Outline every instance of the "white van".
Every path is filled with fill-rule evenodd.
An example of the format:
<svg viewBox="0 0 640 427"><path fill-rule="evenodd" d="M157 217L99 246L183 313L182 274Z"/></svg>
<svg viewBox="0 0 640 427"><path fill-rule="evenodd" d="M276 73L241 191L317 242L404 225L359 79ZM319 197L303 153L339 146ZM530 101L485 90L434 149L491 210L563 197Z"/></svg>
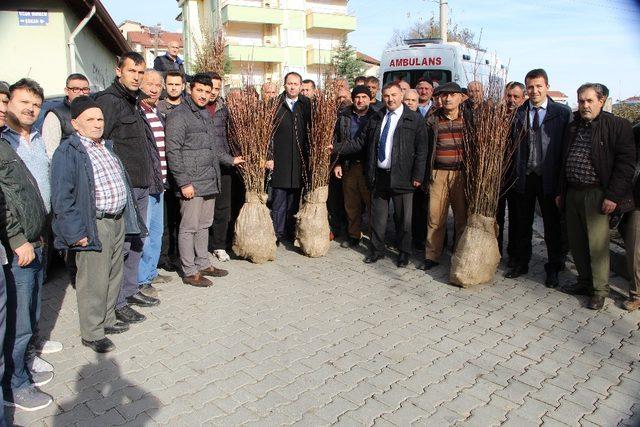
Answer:
<svg viewBox="0 0 640 427"><path fill-rule="evenodd" d="M406 44L388 49L383 52L380 67L380 78L383 85L393 81L405 80L414 88L419 78L429 78L440 85L449 82L456 82L462 87L466 87L469 82L475 80L482 81L486 86L490 77L499 79L498 83L503 84L506 77L506 69L499 61L495 54L490 54L485 51L471 48L456 42L442 43L442 39L414 39L405 41Z"/></svg>

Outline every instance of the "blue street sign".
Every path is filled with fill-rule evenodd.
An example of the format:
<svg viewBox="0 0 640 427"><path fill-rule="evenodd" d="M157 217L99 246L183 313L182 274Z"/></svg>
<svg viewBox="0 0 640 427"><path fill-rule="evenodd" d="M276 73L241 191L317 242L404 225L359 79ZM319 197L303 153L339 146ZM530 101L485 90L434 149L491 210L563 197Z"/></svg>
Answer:
<svg viewBox="0 0 640 427"><path fill-rule="evenodd" d="M18 16L19 26L46 26L49 22L48 11L44 11L17 11Z"/></svg>

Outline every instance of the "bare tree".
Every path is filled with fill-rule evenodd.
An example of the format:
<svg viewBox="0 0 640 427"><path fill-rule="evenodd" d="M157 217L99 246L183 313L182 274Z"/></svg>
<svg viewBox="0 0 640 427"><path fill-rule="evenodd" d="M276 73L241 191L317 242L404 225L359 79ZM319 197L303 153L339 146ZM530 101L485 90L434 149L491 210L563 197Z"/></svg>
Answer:
<svg viewBox="0 0 640 427"><path fill-rule="evenodd" d="M415 22L412 26L405 30L395 30L391 38L387 44L387 47L391 47L403 45L405 39L428 38L436 38L440 36L440 23L433 15L428 21L420 20ZM448 40L458 42L472 48L480 49L479 45L475 40L475 33L467 28L462 28L455 24L449 18L448 25Z"/></svg>

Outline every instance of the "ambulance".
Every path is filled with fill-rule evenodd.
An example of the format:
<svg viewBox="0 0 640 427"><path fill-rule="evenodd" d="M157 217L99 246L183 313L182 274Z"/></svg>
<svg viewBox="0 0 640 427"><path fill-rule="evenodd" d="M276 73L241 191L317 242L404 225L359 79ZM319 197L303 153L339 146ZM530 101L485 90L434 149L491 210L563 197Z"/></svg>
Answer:
<svg viewBox="0 0 640 427"><path fill-rule="evenodd" d="M462 87L466 87L469 82L476 80L483 82L486 88L490 79L497 79L496 83L503 85L506 78L506 67L501 64L497 56L484 50L471 48L457 42L449 42L443 43L441 39L435 38L433 39L417 39L405 40L406 44L387 49L382 54L380 69L380 78L383 85L393 81L405 80L414 88L419 78L429 78L438 85L450 82L458 83Z"/></svg>

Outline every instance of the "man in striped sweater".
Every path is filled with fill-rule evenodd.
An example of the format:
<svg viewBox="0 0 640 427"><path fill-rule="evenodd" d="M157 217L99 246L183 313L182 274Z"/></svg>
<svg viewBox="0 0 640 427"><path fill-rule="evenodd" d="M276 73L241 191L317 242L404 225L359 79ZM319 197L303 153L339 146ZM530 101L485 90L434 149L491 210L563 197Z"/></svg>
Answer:
<svg viewBox="0 0 640 427"><path fill-rule="evenodd" d="M146 70L140 87L145 96L140 103L140 109L145 119L146 131L148 142L149 156L152 160L152 165L150 177L149 194L146 216L145 220L148 231L148 235L145 240L138 272L138 285L142 293L150 297L157 298L157 292L151 283L166 283L170 278L159 275L157 268L161 250L164 225L164 203L163 199L165 187L167 182L167 164L165 150L165 137L164 122L157 108L157 104L163 88L163 79L160 73L154 70Z"/></svg>

